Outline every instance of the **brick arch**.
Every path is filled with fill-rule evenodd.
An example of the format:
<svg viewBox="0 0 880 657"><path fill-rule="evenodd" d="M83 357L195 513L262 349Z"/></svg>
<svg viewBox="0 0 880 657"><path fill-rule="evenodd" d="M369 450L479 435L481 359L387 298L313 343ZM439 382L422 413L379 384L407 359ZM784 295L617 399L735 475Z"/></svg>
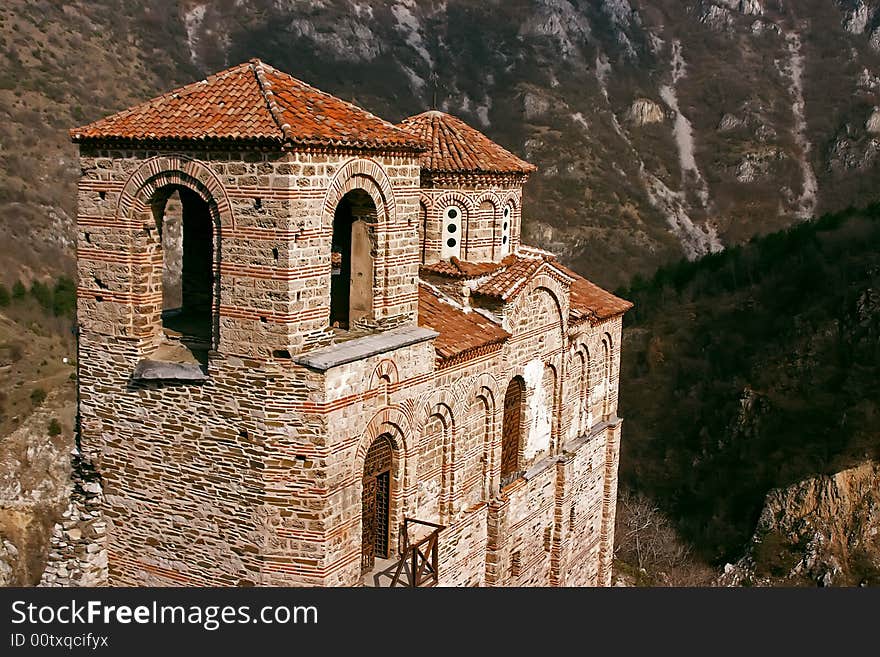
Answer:
<svg viewBox="0 0 880 657"><path fill-rule="evenodd" d="M476 206L472 197L460 191L452 190L444 193L437 198L433 204L434 208L437 212L442 211L448 204L455 204L464 208L467 213L467 219L474 211Z"/></svg>
<svg viewBox="0 0 880 657"><path fill-rule="evenodd" d="M514 210L520 209L520 195L513 191L508 191L503 197L499 197L501 203L500 208L509 203L513 206Z"/></svg>
<svg viewBox="0 0 880 657"><path fill-rule="evenodd" d="M381 381L385 380L392 385L398 383L399 379L398 369L394 361L390 359L382 359L376 366L373 371L370 379L369 390L375 389L379 386Z"/></svg>
<svg viewBox="0 0 880 657"><path fill-rule="evenodd" d="M375 204L378 218L381 223L393 223L396 218L396 206L392 184L383 167L377 162L371 159L363 158L356 158L348 161L337 170L326 192L323 203L323 209L324 217L321 225L332 226L332 221L337 207L342 198L349 192L356 189L362 190L369 194Z"/></svg>
<svg viewBox="0 0 880 657"><path fill-rule="evenodd" d="M399 538L399 529L405 516L408 501L413 495L412 489L416 475L412 470L415 459L410 458L409 433L411 425L411 417L398 407L389 406L382 409L374 415L361 435L355 455L354 470L358 498L362 499L363 493L361 480L364 470L366 457L370 448L378 438L384 435L388 436L392 449L391 482L391 494L389 502L389 546L392 546L391 553ZM357 534L357 545L361 544L362 529L359 516Z"/></svg>
<svg viewBox="0 0 880 657"><path fill-rule="evenodd" d="M417 405L417 415L413 427L416 434L420 435L427 421L432 414L434 409L439 405L447 407L450 413L452 425L453 429L455 425L455 418L458 407L458 401L452 391L444 388L439 390L433 390L422 396Z"/></svg>
<svg viewBox="0 0 880 657"><path fill-rule="evenodd" d="M470 388L474 396L487 396L494 406L497 406L497 401L502 394L501 387L501 382L492 374L488 372L483 372L474 378L470 385Z"/></svg>
<svg viewBox="0 0 880 657"><path fill-rule="evenodd" d="M531 300L536 293L542 290L547 293L555 303L559 316L559 325L561 344L565 345L565 336L567 329L568 303L568 289L553 277L543 274L539 274L530 281L527 288L519 293L509 312L505 313L504 328L512 333L517 333L519 326L519 322L523 313L529 311Z"/></svg>
<svg viewBox="0 0 880 657"><path fill-rule="evenodd" d="M495 192L489 191L485 191L474 199L474 207L478 209L483 201L489 201L493 205L495 214L499 212L503 206L501 199Z"/></svg>
<svg viewBox="0 0 880 657"><path fill-rule="evenodd" d="M531 281L529 294L533 294L542 290L549 294L556 304L559 313L560 321L560 330L562 331L563 339L567 328L567 319L569 311L569 289L553 277L545 274L540 274Z"/></svg>
<svg viewBox="0 0 880 657"><path fill-rule="evenodd" d="M118 200L116 211L116 219L122 221L128 218L134 212L146 209L156 192L165 186L176 185L186 187L199 195L208 205L211 210L215 223L222 228L234 228L234 216L224 187L213 171L197 160L181 155L166 155L151 158L142 163L127 179Z"/></svg>
<svg viewBox="0 0 880 657"><path fill-rule="evenodd" d="M431 195L427 194L422 191L419 197L419 202L426 210L429 214L433 209L435 204L433 199Z"/></svg>
<svg viewBox="0 0 880 657"><path fill-rule="evenodd" d="M355 457L356 470L362 469L366 454L375 439L384 434L390 434L394 449L399 451L404 458L409 454L409 443L407 437L410 433L411 425L411 419L399 408L390 405L380 410L371 418L363 432L359 441Z"/></svg>

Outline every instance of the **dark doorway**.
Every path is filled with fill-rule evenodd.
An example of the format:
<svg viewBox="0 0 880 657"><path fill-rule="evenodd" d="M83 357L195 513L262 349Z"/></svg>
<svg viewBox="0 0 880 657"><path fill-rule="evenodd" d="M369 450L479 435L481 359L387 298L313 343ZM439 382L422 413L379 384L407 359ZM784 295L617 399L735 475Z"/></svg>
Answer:
<svg viewBox="0 0 880 657"><path fill-rule="evenodd" d="M352 190L341 199L335 211L331 247L331 275L330 326L347 330L354 327L359 321L372 315L373 284L373 240L372 233L377 217L376 207L371 197L364 190Z"/></svg>
<svg viewBox="0 0 880 657"><path fill-rule="evenodd" d="M371 446L365 459L363 480L362 529L362 572L368 572L373 568L376 558L384 559L389 557L389 516L391 489L390 485L393 450L390 438L386 433L376 439Z"/></svg>
<svg viewBox="0 0 880 657"><path fill-rule="evenodd" d="M519 467L519 455L521 439L521 431L525 385L522 377L515 377L510 383L507 389L504 400L504 411L502 427L501 483L502 487L518 477Z"/></svg>

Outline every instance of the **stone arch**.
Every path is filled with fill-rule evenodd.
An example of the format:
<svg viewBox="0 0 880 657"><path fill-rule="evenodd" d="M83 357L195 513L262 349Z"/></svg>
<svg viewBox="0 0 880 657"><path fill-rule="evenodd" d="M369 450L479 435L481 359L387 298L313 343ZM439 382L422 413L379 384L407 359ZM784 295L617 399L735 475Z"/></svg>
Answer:
<svg viewBox="0 0 880 657"><path fill-rule="evenodd" d="M407 500L411 498L414 475L412 471L413 462L409 438L412 420L399 408L390 406L382 409L373 416L362 433L356 450L354 464L354 475L359 484L358 496L363 500L363 486L361 479L365 466L366 457L369 450L377 439L384 436L390 441L393 450L390 483L390 495L388 512L389 526L389 545L393 548L397 543L407 504ZM360 529L357 535L363 539L363 524L359 523Z"/></svg>
<svg viewBox="0 0 880 657"><path fill-rule="evenodd" d="M361 189L370 195L376 207L379 223L393 223L396 219L396 206L392 184L383 167L375 160L364 158L354 158L339 167L329 185L322 204L324 216L321 225L325 227L331 224L336 208L343 197L352 190Z"/></svg>
<svg viewBox="0 0 880 657"><path fill-rule="evenodd" d="M194 332L201 336L195 341L212 349L218 349L220 342L220 315L222 285L220 278L223 228L234 228L234 218L225 189L215 174L201 162L181 155L155 156L143 162L126 180L116 206L116 220L127 225L129 250L132 255L128 272L129 293L138 301L138 317L133 319L135 333L141 337L150 337L157 344L162 340L163 312L163 272L164 254L161 234L162 220L169 197L177 190L205 208L205 218L210 227L209 243L205 249L198 248L197 266L194 271L204 274L187 279L185 271L183 281L203 279L198 285L200 302L204 315L204 328ZM200 228L192 244L196 246L204 243ZM196 221L193 227L200 226L200 221Z"/></svg>
<svg viewBox="0 0 880 657"><path fill-rule="evenodd" d="M181 155L165 155L153 157L143 162L127 179L117 202L116 213L117 220L122 221L129 219L132 212L145 209L157 191L164 187L175 185L189 188L196 193L212 208L212 212L216 214L215 221L220 228L234 229L234 218L229 200L224 187L214 172L197 160Z"/></svg>
<svg viewBox="0 0 880 657"><path fill-rule="evenodd" d="M391 385L398 383L399 379L398 369L394 361L386 358L381 360L376 366L372 372L368 389L373 390L380 386L383 381Z"/></svg>
<svg viewBox="0 0 880 657"><path fill-rule="evenodd" d="M499 400L502 393L499 390L500 385L498 380L487 371L477 376L471 384L471 405L472 413L478 413L477 417L471 419L475 421L473 428L480 445L480 456L479 469L481 478L480 491L481 500L488 500L498 489L498 483L495 475L498 471L500 464L496 462L501 443L500 432L500 414ZM467 481L467 472L465 477Z"/></svg>
<svg viewBox="0 0 880 657"><path fill-rule="evenodd" d="M609 419L611 411L611 388L613 369L613 341L611 335L606 331L601 338L602 352L601 369L601 377L603 388L601 411L603 420Z"/></svg>

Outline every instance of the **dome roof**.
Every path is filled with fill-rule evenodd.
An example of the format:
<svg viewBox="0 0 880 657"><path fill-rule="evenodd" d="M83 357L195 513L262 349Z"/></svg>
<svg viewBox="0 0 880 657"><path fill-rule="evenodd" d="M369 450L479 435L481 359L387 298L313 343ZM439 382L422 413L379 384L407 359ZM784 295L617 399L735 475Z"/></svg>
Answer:
<svg viewBox="0 0 880 657"><path fill-rule="evenodd" d="M429 149L421 154L421 169L431 172L501 173L529 173L536 170L535 166L519 158L458 118L435 109L404 119L398 126L407 131L415 137L427 143Z"/></svg>

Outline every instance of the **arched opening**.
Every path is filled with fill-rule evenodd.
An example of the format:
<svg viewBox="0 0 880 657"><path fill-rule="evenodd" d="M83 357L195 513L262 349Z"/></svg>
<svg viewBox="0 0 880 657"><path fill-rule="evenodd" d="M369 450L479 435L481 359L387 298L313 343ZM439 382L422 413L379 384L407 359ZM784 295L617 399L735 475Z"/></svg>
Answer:
<svg viewBox="0 0 880 657"><path fill-rule="evenodd" d="M547 423L550 432L548 446L551 451L554 451L559 439L559 415L557 407L557 374L555 368L549 364L545 364L542 379L542 388L544 396L543 411L548 414Z"/></svg>
<svg viewBox="0 0 880 657"><path fill-rule="evenodd" d="M385 559L389 557L390 530L390 501L392 496L391 479L393 452L393 445L390 435L382 434L374 440L365 457L363 476L362 511L362 572L367 573L374 567L376 558Z"/></svg>
<svg viewBox="0 0 880 657"><path fill-rule="evenodd" d="M587 384L587 376L586 361L583 351L578 351L575 356L576 370L576 392L575 425L577 428L577 435L583 435L587 429L587 410L585 401Z"/></svg>
<svg viewBox="0 0 880 657"><path fill-rule="evenodd" d="M609 418L611 411L611 395L612 355L611 338L606 334L602 341L603 354L602 365L603 394L602 403L602 413L604 421Z"/></svg>
<svg viewBox="0 0 880 657"><path fill-rule="evenodd" d="M199 194L184 186L168 185L154 193L151 205L159 235L162 266L161 284L162 300L162 327L167 341L181 344L200 361L205 362L208 351L213 348L216 338L216 314L214 310L217 283L215 249L219 241L215 234L211 208Z"/></svg>
<svg viewBox="0 0 880 657"><path fill-rule="evenodd" d="M369 194L362 189L355 189L344 195L334 213L331 253L330 326L346 330L353 328L360 322L370 319L373 312L373 255L375 250L373 230L377 220L377 208Z"/></svg>
<svg viewBox="0 0 880 657"><path fill-rule="evenodd" d="M519 460L521 443L525 394L525 381L518 376L512 379L506 391L504 401L504 410L502 426L501 486L508 484L519 475Z"/></svg>

